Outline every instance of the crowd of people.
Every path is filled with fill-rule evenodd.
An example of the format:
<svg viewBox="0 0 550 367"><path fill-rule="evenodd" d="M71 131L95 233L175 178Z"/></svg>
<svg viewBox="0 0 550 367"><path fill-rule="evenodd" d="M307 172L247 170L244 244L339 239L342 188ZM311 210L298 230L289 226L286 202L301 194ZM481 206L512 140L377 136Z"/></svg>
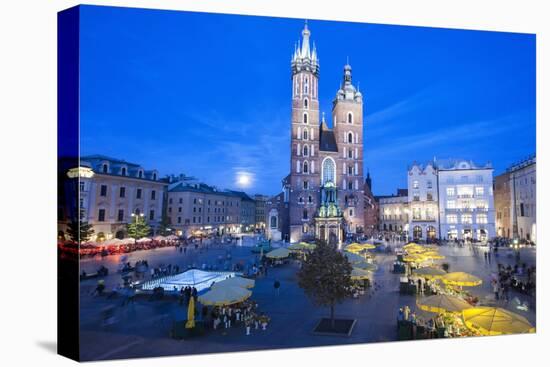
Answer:
<svg viewBox="0 0 550 367"><path fill-rule="evenodd" d="M270 319L263 313L258 312L258 303L248 300L240 303L227 306L218 306L212 307L209 314L205 305L203 308L203 318L206 320L207 324L211 324L213 330L222 329L226 329L234 327L244 327L246 335L250 335L251 330L266 330Z"/></svg>
<svg viewBox="0 0 550 367"><path fill-rule="evenodd" d="M471 331L468 330L460 319L452 314L443 314L441 313L428 316L418 315L407 306L399 307L397 318L398 331L400 340L407 339L421 339L444 338L472 335ZM425 312L420 314L427 315Z"/></svg>
<svg viewBox="0 0 550 367"><path fill-rule="evenodd" d="M511 265L505 266L499 263L498 266L498 273L492 278L491 283L496 300L501 300L508 303L511 299L509 290L514 289L519 292L531 295L534 295L536 284L535 280L536 278L536 268L533 266L528 267L525 263L520 266L517 264L512 267Z"/></svg>

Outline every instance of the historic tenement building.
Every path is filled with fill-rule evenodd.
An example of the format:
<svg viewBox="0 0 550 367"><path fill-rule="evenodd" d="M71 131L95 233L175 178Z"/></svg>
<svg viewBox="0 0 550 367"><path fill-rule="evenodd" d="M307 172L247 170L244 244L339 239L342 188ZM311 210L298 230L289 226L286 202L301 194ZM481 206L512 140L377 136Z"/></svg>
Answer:
<svg viewBox="0 0 550 367"><path fill-rule="evenodd" d="M379 220L379 209L378 202L375 197L372 191L372 181L369 173L367 171L367 178L365 179L364 188L364 232L366 236L371 236L375 234L378 228Z"/></svg>
<svg viewBox="0 0 550 367"><path fill-rule="evenodd" d="M80 220L87 222L92 225L95 232L91 239L97 241L114 238L123 238L127 236L126 226L136 215L142 217L151 226L152 234L156 233L161 221L166 183L159 179L157 170L146 170L138 164L101 155L82 156L80 162L79 173L75 179L78 183Z"/></svg>
<svg viewBox="0 0 550 367"><path fill-rule="evenodd" d="M302 32L302 41L295 50L291 62L292 92L290 174L286 182L289 216L289 234L282 233L283 238L289 237L291 242L316 238L320 238L339 245L349 234L360 234L364 233L363 158L363 104L362 95L352 83L352 67L348 64L344 65L341 87L337 92L332 104L332 127L325 121L324 113L320 113L319 99L319 61L315 44L310 48L310 32L306 24Z"/></svg>
<svg viewBox="0 0 550 367"><path fill-rule="evenodd" d="M511 166L502 174L495 178L495 207L496 215L497 235L502 237L515 238L536 242L536 156L533 155Z"/></svg>
<svg viewBox="0 0 550 367"><path fill-rule="evenodd" d="M397 193L393 195L377 196L376 197L378 203L379 213L378 231L386 238L402 239L404 240L408 238L409 222L409 213L410 215L409 204L408 189L397 189Z"/></svg>
<svg viewBox="0 0 550 367"><path fill-rule="evenodd" d="M408 169L408 193L410 214L409 219L408 234L410 239L431 241L439 238L451 240L487 240L495 236L495 218L493 188L493 169L490 163L480 165L468 160L459 159L435 160L424 165L415 163Z"/></svg>

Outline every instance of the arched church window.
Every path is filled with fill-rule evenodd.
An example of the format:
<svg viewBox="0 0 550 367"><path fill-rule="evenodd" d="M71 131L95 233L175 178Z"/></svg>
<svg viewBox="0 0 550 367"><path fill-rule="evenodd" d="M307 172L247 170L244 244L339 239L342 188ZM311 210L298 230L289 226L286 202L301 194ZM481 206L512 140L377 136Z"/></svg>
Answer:
<svg viewBox="0 0 550 367"><path fill-rule="evenodd" d="M303 165L303 173L308 173L308 163L306 160Z"/></svg>
<svg viewBox="0 0 550 367"><path fill-rule="evenodd" d="M304 94L308 94L309 93L309 89L308 78L306 77L304 81Z"/></svg>
<svg viewBox="0 0 550 367"><path fill-rule="evenodd" d="M303 139L306 140L308 139L308 131L305 129L304 128L303 135Z"/></svg>
<svg viewBox="0 0 550 367"><path fill-rule="evenodd" d="M277 217L275 216L271 216L270 221L271 223L270 224L271 228L277 228Z"/></svg>
<svg viewBox="0 0 550 367"><path fill-rule="evenodd" d="M349 123L353 123L353 114L350 112L348 112L347 118L347 122Z"/></svg>
<svg viewBox="0 0 550 367"><path fill-rule="evenodd" d="M308 156L308 146L306 145L304 145L303 150L303 154L304 156Z"/></svg>
<svg viewBox="0 0 550 367"><path fill-rule="evenodd" d="M303 122L304 124L308 124L308 115L309 114L305 113L303 115Z"/></svg>
<svg viewBox="0 0 550 367"><path fill-rule="evenodd" d="M349 159L353 158L352 150L350 148L347 152L348 154L348 158L351 158Z"/></svg>
<svg viewBox="0 0 550 367"><path fill-rule="evenodd" d="M353 184L351 180L349 183L348 181L348 190L352 190L353 188Z"/></svg>
<svg viewBox="0 0 550 367"><path fill-rule="evenodd" d="M348 133L348 143L353 143L353 135L350 131L350 133Z"/></svg>
<svg viewBox="0 0 550 367"><path fill-rule="evenodd" d="M334 161L330 158L326 158L323 162L322 167L322 183L324 184L328 182L335 182L335 165Z"/></svg>
<svg viewBox="0 0 550 367"><path fill-rule="evenodd" d="M304 99L304 109L308 109L309 105L308 107L308 99L306 99L308 98Z"/></svg>
<svg viewBox="0 0 550 367"><path fill-rule="evenodd" d="M303 219L306 220L308 219L308 212L305 208L303 211Z"/></svg>
<svg viewBox="0 0 550 367"><path fill-rule="evenodd" d="M352 175L353 173L353 168L350 164L347 168L347 171L348 175Z"/></svg>

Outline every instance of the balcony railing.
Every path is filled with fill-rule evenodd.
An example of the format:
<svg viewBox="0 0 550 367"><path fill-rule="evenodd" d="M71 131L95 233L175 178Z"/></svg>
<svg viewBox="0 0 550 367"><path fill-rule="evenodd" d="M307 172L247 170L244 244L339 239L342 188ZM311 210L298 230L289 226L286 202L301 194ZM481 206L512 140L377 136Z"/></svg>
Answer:
<svg viewBox="0 0 550 367"><path fill-rule="evenodd" d="M426 217L415 218L413 217L412 221L415 222L435 222L436 220L436 218L434 217L430 217L426 218Z"/></svg>

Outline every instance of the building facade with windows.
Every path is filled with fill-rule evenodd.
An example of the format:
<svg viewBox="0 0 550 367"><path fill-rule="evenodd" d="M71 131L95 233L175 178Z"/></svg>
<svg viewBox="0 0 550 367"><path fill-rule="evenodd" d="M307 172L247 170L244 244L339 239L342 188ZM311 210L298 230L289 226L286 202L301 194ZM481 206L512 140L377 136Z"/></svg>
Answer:
<svg viewBox="0 0 550 367"><path fill-rule="evenodd" d="M530 241L536 243L536 157L534 155L509 167L506 172L500 175L495 178L495 201L497 220L497 227L498 235L503 237L514 238Z"/></svg>
<svg viewBox="0 0 550 367"><path fill-rule="evenodd" d="M264 231L266 227L266 215L267 217L266 208L266 204L269 198L268 196L259 194L254 195L255 207L255 229L260 231Z"/></svg>
<svg viewBox="0 0 550 367"><path fill-rule="evenodd" d="M79 177L79 204L82 220L87 221L94 229L92 240L97 241L114 238L123 238L127 236L126 225L133 220L132 215L137 215L143 218L150 226L154 235L159 226L162 217L163 201L166 183L159 179L157 170L146 170L138 164L100 155L81 156L80 165L89 168L93 174L88 177Z"/></svg>
<svg viewBox="0 0 550 367"><path fill-rule="evenodd" d="M222 235L242 232L241 215L241 197L227 191L222 191L206 184L194 181L185 180L172 183L168 186L166 212L171 226L175 231L176 235L186 237L213 234Z"/></svg>
<svg viewBox="0 0 550 367"><path fill-rule="evenodd" d="M493 169L491 164L477 165L473 161L460 160L438 161L439 197L440 206L439 210L441 238L450 239L470 240L474 239L480 241L488 240L496 236L493 184Z"/></svg>
<svg viewBox="0 0 550 367"><path fill-rule="evenodd" d="M435 164L431 162L426 165L414 164L408 169L408 198L410 210L408 233L409 238L416 240L434 240L440 237L438 211L438 173Z"/></svg>
<svg viewBox="0 0 550 367"><path fill-rule="evenodd" d="M396 236L399 238L408 238L409 224L409 217L410 213L408 191L407 189L399 189L395 195L383 196L377 196L379 215L378 231L386 237Z"/></svg>
<svg viewBox="0 0 550 367"><path fill-rule="evenodd" d="M373 236L376 232L378 228L379 222L379 207L378 202L372 192L372 180L369 173L367 171L367 177L364 184L364 201L363 199L364 207L364 234L367 236Z"/></svg>
<svg viewBox="0 0 550 367"><path fill-rule="evenodd" d="M512 221L512 209L511 205L512 201L510 172L504 172L494 178L494 192L495 210L496 232L497 236L501 237L512 238L513 236Z"/></svg>
<svg viewBox="0 0 550 367"><path fill-rule="evenodd" d="M329 127L320 111L319 100L319 61L315 45L310 46L310 32L306 24L302 32L301 46L295 49L291 62L291 79L292 83L291 98L292 111L291 118L291 136L290 173L287 179L288 215L278 214L289 218L289 233L281 233L282 238L288 237L291 242L320 238L339 245L348 234L362 234L364 230L363 153L363 101L361 93L352 83L352 69L349 64L345 64L341 86L332 103L332 127Z"/></svg>
<svg viewBox="0 0 550 367"><path fill-rule="evenodd" d="M256 201L244 192L240 191L226 190L229 195L240 199L239 206L240 206L240 210L239 217L240 215L241 232L250 232L254 230L256 223Z"/></svg>

